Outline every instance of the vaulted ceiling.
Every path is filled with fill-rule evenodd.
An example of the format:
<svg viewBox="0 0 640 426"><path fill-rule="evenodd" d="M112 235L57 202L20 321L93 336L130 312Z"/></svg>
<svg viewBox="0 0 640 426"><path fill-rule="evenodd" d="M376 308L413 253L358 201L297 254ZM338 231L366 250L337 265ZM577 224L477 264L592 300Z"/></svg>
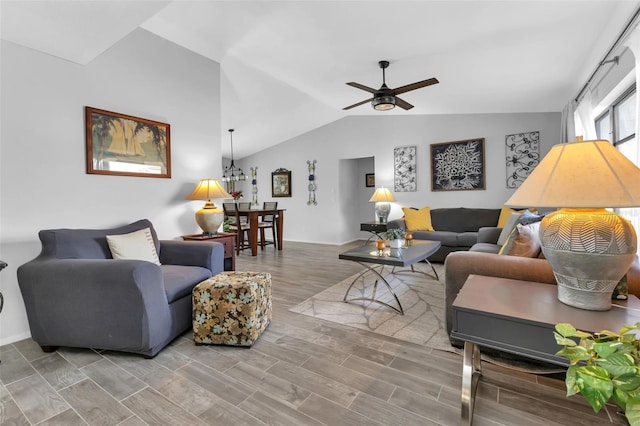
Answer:
<svg viewBox="0 0 640 426"><path fill-rule="evenodd" d="M309 1L1 1L0 7L2 39L84 65L139 27L221 64L222 141L227 141L227 128L234 128L234 154L238 159L349 115L441 114L560 111L581 87L635 10L638 1L591 0L431 1ZM408 111L399 108L386 112L374 111L368 103L345 112L342 108L368 98L368 93L346 85L351 80L377 89L383 82L378 60L390 60L386 76L387 85L396 87L435 76L441 83L401 95L416 107ZM229 155L229 147L223 142L223 154Z"/></svg>

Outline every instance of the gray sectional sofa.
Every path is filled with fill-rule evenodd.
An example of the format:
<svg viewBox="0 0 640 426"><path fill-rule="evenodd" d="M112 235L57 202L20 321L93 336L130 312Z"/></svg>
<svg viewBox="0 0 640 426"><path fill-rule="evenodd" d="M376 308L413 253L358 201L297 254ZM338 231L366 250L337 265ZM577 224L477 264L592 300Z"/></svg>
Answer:
<svg viewBox="0 0 640 426"><path fill-rule="evenodd" d="M456 251L467 251L478 242L479 233L483 227L489 227L496 229L500 215L501 209L469 208L460 207L456 208L445 208L431 209L431 222L435 231L413 231L414 239L441 241L441 248L428 259L433 262L443 262L449 253ZM388 221L387 229L401 228L406 229L404 218Z"/></svg>
<svg viewBox="0 0 640 426"><path fill-rule="evenodd" d="M46 352L54 350L59 346L91 348L130 352L152 357L175 338L192 326L192 289L198 283L223 270L224 249L222 244L213 242L177 241L159 241L151 223L145 219L131 224L111 229L56 229L39 231L42 249L38 257L18 268L18 282L24 301L33 340ZM160 264L139 260L114 259L105 236L127 234L150 227L153 242L149 242L148 250L155 248Z"/></svg>

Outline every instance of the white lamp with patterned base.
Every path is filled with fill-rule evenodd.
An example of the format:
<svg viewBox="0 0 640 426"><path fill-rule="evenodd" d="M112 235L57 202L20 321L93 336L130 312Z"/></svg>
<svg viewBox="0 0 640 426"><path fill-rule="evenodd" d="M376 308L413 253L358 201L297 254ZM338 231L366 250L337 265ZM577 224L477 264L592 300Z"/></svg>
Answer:
<svg viewBox="0 0 640 426"><path fill-rule="evenodd" d="M542 251L552 267L558 286L558 297L560 301L571 306L591 310L608 310L611 306L611 295L617 284L633 263L637 249L637 234L629 221L606 208L640 207L640 169L615 148L608 140L591 140L555 145L519 188L505 204L510 207L562 208L545 216L541 223L540 232Z"/></svg>

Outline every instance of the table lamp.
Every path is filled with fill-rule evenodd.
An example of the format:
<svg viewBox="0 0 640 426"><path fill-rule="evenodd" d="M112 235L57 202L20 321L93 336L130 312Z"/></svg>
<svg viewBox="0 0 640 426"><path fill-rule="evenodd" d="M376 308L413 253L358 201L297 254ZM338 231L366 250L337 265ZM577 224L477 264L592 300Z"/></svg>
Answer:
<svg viewBox="0 0 640 426"><path fill-rule="evenodd" d="M371 202L375 202L375 211L376 215L379 219L379 223L386 223L388 216L390 212L390 202L396 202L395 198L388 188L381 187L376 189L369 201Z"/></svg>
<svg viewBox="0 0 640 426"><path fill-rule="evenodd" d="M540 227L540 237L543 253L552 267L558 286L558 299L567 305L590 310L610 310L612 291L631 266L637 250L637 236L632 224L614 212L604 209L640 206L640 169L615 148L608 140L579 141L555 145L505 204L510 207L525 208L536 207L561 209L543 217Z"/></svg>
<svg viewBox="0 0 640 426"><path fill-rule="evenodd" d="M207 201L203 207L195 212L195 220L202 230L204 234L212 235L217 233L217 231L224 220L224 210L215 206L211 200L213 198L233 198L228 192L227 193L218 181L214 179L202 179L190 195L185 199L190 200L203 200Z"/></svg>

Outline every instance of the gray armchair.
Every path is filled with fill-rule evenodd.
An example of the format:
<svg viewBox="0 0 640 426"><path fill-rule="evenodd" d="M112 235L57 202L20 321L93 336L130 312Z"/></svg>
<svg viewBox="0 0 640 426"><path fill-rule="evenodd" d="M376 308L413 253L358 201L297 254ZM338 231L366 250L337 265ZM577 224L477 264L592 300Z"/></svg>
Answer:
<svg viewBox="0 0 640 426"><path fill-rule="evenodd" d="M193 287L204 279L223 271L224 245L214 242L176 241L159 241L150 221L141 220L128 225L112 229L99 230L79 229L57 229L39 231L42 249L38 257L17 268L18 280L27 312L32 337L46 353L55 350L60 346L80 347L130 352L152 357L179 335L191 327L192 315L191 299ZM105 235L125 234L149 227L161 265L141 260L113 260Z"/></svg>

